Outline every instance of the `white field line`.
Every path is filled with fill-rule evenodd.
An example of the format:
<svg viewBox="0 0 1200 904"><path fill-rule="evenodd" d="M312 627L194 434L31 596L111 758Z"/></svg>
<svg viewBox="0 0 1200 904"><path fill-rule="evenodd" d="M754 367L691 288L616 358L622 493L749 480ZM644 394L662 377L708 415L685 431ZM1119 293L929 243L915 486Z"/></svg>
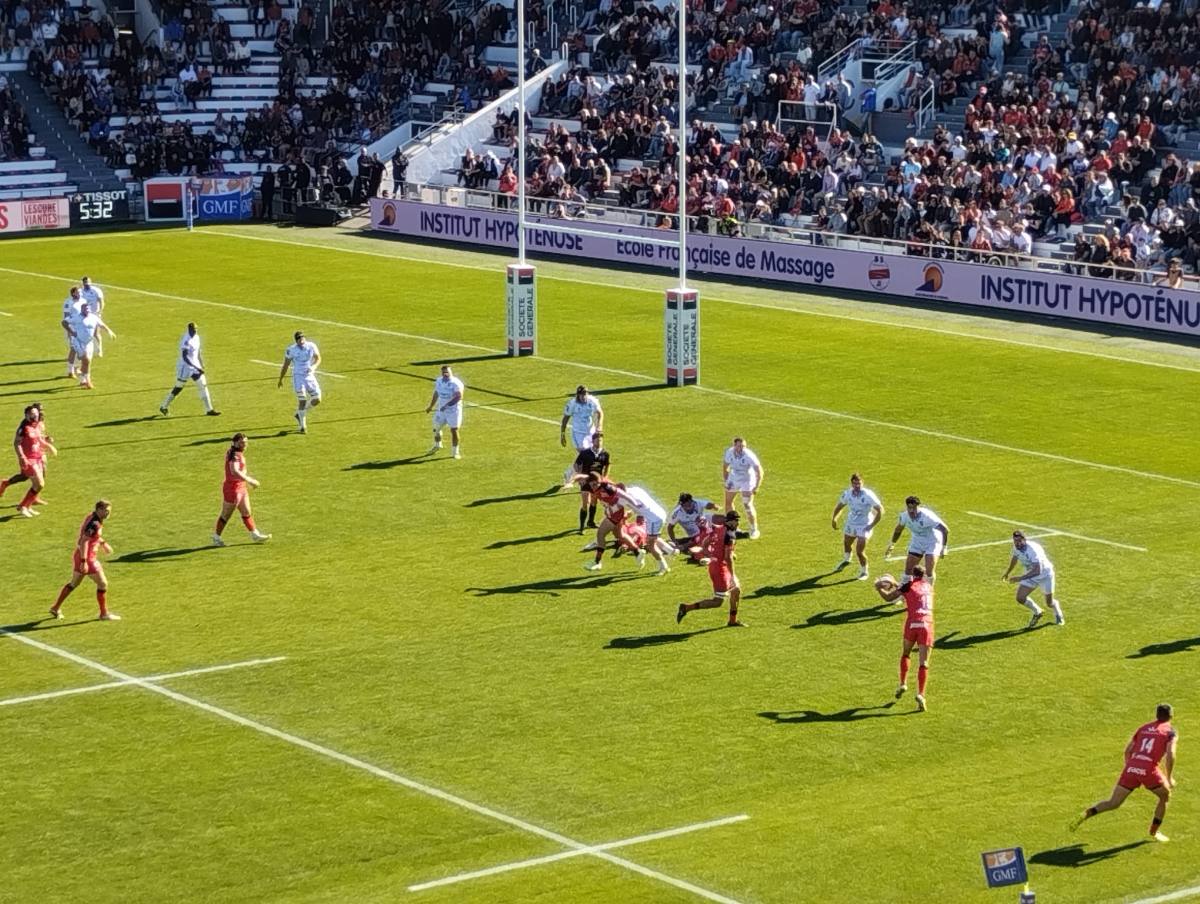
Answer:
<svg viewBox="0 0 1200 904"><path fill-rule="evenodd" d="M1047 345L1040 342L977 334L970 332L881 319L725 298L703 294L704 301L772 310L786 313L863 323L899 329L932 333L1009 345L1041 351L1077 355L1126 363L1196 373L1200 373L1200 368L1106 353ZM427 264L432 263L425 258L323 244L235 233L214 229L201 229L194 234L219 236L272 243ZM633 291L639 291L661 295L661 290L650 287L554 275L541 275L540 279ZM442 261L434 261L436 265L496 273L500 270L492 266Z"/></svg>
<svg viewBox="0 0 1200 904"><path fill-rule="evenodd" d="M122 680L13 698L0 699L0 707L94 692L115 688L136 685L140 682L160 682L178 678L212 673L273 663L285 660L287 656L264 658L143 677L136 680Z"/></svg>
<svg viewBox="0 0 1200 904"><path fill-rule="evenodd" d="M687 825L675 828L601 844L581 849L564 851L553 854L455 875L409 886L408 891L415 892L463 882L576 857L615 849L736 823L750 819L747 814Z"/></svg>
<svg viewBox="0 0 1200 904"><path fill-rule="evenodd" d="M1200 886L1194 886L1158 896L1142 899L1132 902L1132 904L1165 904L1169 902L1181 900L1192 897L1200 896Z"/></svg>
<svg viewBox="0 0 1200 904"><path fill-rule="evenodd" d="M1013 540L1009 539L983 542L965 545L953 545L947 555L970 550L1005 545L1011 545ZM1061 535L1056 531L1028 535L1028 539L1037 539ZM906 554L887 556L886 561L906 560Z"/></svg>
<svg viewBox="0 0 1200 904"><path fill-rule="evenodd" d="M16 316L12 314L7 312L0 311L0 316L11 317Z"/></svg>
<svg viewBox="0 0 1200 904"><path fill-rule="evenodd" d="M273 368L277 368L282 367L280 363L271 362L259 359L249 359L251 363L267 366ZM345 375L340 374L323 370L317 370L319 376L326 376L339 379L348 379Z"/></svg>
<svg viewBox="0 0 1200 904"><path fill-rule="evenodd" d="M1100 544L1131 551L1135 551L1144 553L1149 552L1147 548L1080 534L1064 530L1001 517L975 511L968 511L967 514L977 517L1020 527L1026 527L1040 531L1049 531L1064 536L1083 541Z"/></svg>
<svg viewBox="0 0 1200 904"><path fill-rule="evenodd" d="M692 386L693 390L733 399L889 429L1016 454L1200 489L1199 481L1034 450L837 411L758 397L704 386ZM317 324L477 351L497 353L501 350L478 345L385 329L255 308L230 303L220 302L109 284L108 288L142 295L283 319ZM658 383L661 379L645 374L543 356L534 356L532 360L553 364L615 374ZM72 279L48 274L0 267L0 271L67 282Z"/></svg>
<svg viewBox="0 0 1200 904"><path fill-rule="evenodd" d="M127 674L64 649L0 628L0 636L8 636L17 641L106 675L119 681L128 682L181 704L198 709L209 714L367 773L381 779L453 805L482 817L511 826L533 835L555 842L573 850L585 850L591 846L537 825L406 777L350 755L159 685ZM735 900L673 876L654 870L608 852L587 850L586 854L719 904L740 904Z"/></svg>
<svg viewBox="0 0 1200 904"><path fill-rule="evenodd" d="M562 422L560 421L494 406L472 403L466 403L465 407L469 409L476 408L539 422L557 426Z"/></svg>

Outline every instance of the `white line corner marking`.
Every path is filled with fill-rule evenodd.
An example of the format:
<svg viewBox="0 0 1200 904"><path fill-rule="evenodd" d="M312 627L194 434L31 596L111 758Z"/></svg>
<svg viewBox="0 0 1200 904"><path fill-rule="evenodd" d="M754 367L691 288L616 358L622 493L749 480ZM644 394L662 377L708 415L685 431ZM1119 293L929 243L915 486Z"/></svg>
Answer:
<svg viewBox="0 0 1200 904"><path fill-rule="evenodd" d="M279 656L268 658L250 660L148 676L137 679L132 678L61 690L5 699L0 699L0 706L7 706L82 694L129 686L137 686L141 682L161 682L179 678L208 674L284 661L287 657Z"/></svg>
<svg viewBox="0 0 1200 904"><path fill-rule="evenodd" d="M340 374L318 369L317 374L321 376L326 376L338 379L348 379L345 375ZM274 368L280 367L282 365L268 361L259 359L249 359L251 363L262 365Z"/></svg>
<svg viewBox="0 0 1200 904"><path fill-rule="evenodd" d="M627 870L720 904L741 904L734 899L611 853L596 846L586 844L556 832L461 797L433 786L427 785L358 758L212 704L117 670L98 662L0 627L0 638L6 637L106 675L119 682L133 684L143 689L324 757L425 795L453 805L482 817L496 821L557 843L573 851L600 859Z"/></svg>
<svg viewBox="0 0 1200 904"><path fill-rule="evenodd" d="M634 845L746 821L750 818L746 813L734 816L687 825L583 848L564 851L557 853L450 876L409 886L409 892L416 892L549 863L571 858Z"/></svg>
<svg viewBox="0 0 1200 904"><path fill-rule="evenodd" d="M1113 547L1126 550L1147 553L1148 548L1085 535L1057 528L1034 524L1027 521L1006 518L975 511L968 510L967 514L976 517L1020 527L1024 527L1074 539Z"/></svg>

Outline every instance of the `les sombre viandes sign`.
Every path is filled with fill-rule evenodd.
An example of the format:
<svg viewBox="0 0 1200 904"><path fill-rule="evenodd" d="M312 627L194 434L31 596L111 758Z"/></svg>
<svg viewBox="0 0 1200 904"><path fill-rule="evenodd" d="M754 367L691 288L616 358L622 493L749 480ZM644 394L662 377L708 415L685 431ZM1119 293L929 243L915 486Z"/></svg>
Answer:
<svg viewBox="0 0 1200 904"><path fill-rule="evenodd" d="M772 280L798 286L814 286L935 300L956 305L1028 312L1041 316L1200 336L1200 291L1169 289L1143 284L989 265L937 260L913 256L882 254L781 241L730 238L697 234L689 237L688 260L692 272ZM517 249L515 213L377 198L371 201L371 227L382 232L449 242ZM615 264L677 269L678 249L641 241L664 234L658 230L614 226L597 220L573 221L579 228L621 233L620 237L560 233L537 228L540 218L532 218L526 229L529 250ZM549 224L564 225L564 219L545 219Z"/></svg>

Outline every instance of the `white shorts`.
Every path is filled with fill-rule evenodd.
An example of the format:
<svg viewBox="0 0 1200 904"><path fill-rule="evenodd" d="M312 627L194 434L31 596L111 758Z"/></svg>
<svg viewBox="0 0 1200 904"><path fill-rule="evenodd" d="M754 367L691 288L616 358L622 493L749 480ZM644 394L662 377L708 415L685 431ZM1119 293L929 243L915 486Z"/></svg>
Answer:
<svg viewBox="0 0 1200 904"><path fill-rule="evenodd" d="M432 415L433 428L436 430L444 426L457 429L461 427L463 418L463 407L460 403L447 409L435 408Z"/></svg>
<svg viewBox="0 0 1200 904"><path fill-rule="evenodd" d="M740 478L730 477L726 482L726 490L732 492L739 492L745 495L753 493L757 490L752 477L748 476L745 478Z"/></svg>
<svg viewBox="0 0 1200 904"><path fill-rule="evenodd" d="M847 521L844 527L844 535L868 541L873 531L867 527L869 522L853 522Z"/></svg>
<svg viewBox="0 0 1200 904"><path fill-rule="evenodd" d="M589 428L587 431L581 432L571 431L572 443L577 451L581 451L592 448L592 432Z"/></svg>
<svg viewBox="0 0 1200 904"><path fill-rule="evenodd" d="M652 515L644 515L647 537L655 537L661 534L663 527L663 520Z"/></svg>
<svg viewBox="0 0 1200 904"><path fill-rule="evenodd" d="M310 374L302 378L293 375L293 388L298 399L319 399L321 396L321 390L316 378L315 374Z"/></svg>
<svg viewBox="0 0 1200 904"><path fill-rule="evenodd" d="M181 383L190 380L197 380L203 384L203 375L200 371L185 363L181 362L177 365L176 380Z"/></svg>
<svg viewBox="0 0 1200 904"><path fill-rule="evenodd" d="M942 540L940 534L935 533L931 539L927 540L914 539L910 544L907 554L920 556L929 555L938 555L942 547Z"/></svg>
<svg viewBox="0 0 1200 904"><path fill-rule="evenodd" d="M1049 594L1053 594L1055 590L1055 575L1053 570L1041 573L1025 581L1021 581L1019 586L1024 587L1040 589L1043 593Z"/></svg>
<svg viewBox="0 0 1200 904"><path fill-rule="evenodd" d="M72 341L71 345L72 349L78 357L84 357L89 358L93 356L94 350L94 342L83 343L76 341Z"/></svg>

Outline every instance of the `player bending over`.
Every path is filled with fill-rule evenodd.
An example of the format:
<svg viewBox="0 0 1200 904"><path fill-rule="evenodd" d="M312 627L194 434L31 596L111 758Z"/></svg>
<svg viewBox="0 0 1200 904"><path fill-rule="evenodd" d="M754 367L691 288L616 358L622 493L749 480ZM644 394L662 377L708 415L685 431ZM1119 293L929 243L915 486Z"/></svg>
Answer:
<svg viewBox="0 0 1200 904"><path fill-rule="evenodd" d="M749 533L738 530L739 518L737 511L730 510L724 515L712 515L712 526L707 539L705 556L708 560L708 571L713 590L713 596L696 602L679 604L676 614L676 620L679 624L688 613L698 609L720 608L728 599L729 605L728 627L742 627L746 625L738 619L738 606L740 601L741 589L734 567L736 539L749 539Z"/></svg>
<svg viewBox="0 0 1200 904"><path fill-rule="evenodd" d="M717 510L716 504L706 499L695 499L692 494L685 492L680 494L677 505L672 511L667 523L668 539L678 551L688 553L693 561L708 564L704 559L705 541L711 529L711 517L709 513ZM676 536L675 530L677 526L682 530L682 536Z"/></svg>
<svg viewBox="0 0 1200 904"><path fill-rule="evenodd" d="M1175 782L1173 776L1177 747L1177 734L1172 725L1173 707L1165 703L1157 706L1155 720L1139 727L1125 749L1125 766L1109 798L1087 808L1081 816L1072 823L1071 828L1076 829L1086 820L1104 812L1118 809L1130 794L1140 786L1152 792L1158 799L1149 830L1149 836L1160 843L1170 840L1160 830Z"/></svg>

